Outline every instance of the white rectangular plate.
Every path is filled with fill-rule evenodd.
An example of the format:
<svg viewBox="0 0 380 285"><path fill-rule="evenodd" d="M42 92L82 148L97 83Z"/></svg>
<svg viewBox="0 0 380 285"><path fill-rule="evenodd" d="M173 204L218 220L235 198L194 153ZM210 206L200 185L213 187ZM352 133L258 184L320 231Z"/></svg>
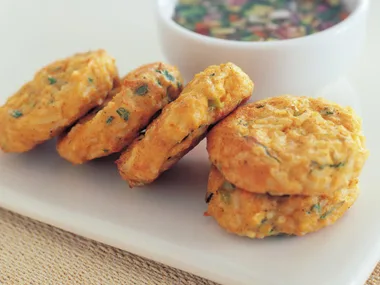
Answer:
<svg viewBox="0 0 380 285"><path fill-rule="evenodd" d="M107 158L82 166L74 167L57 156L54 149L54 142L49 142L26 154L16 155L0 154L0 206L75 233L199 275L224 284L249 284L272 285L276 284L307 285L333 284L338 285L362 285L374 267L380 255L380 192L377 185L378 163L380 159L378 119L379 91L378 67L380 63L380 36L377 30L380 25L380 2L373 5L369 42L362 62L343 81L350 84L350 92L360 97L365 132L371 154L361 178L362 195L352 209L335 225L301 238L271 238L263 240L252 240L231 235L220 229L212 219L203 216L206 206L204 201L209 166L204 141L173 169L164 174L156 183L146 188L130 190L118 174L112 158ZM153 1L48 1L25 1L3 1L0 5L0 30L2 37L0 60L0 96L2 102L22 84L31 78L35 70L48 62L75 52L103 47L116 57L121 74L141 64L162 59L155 34L153 14Z"/></svg>

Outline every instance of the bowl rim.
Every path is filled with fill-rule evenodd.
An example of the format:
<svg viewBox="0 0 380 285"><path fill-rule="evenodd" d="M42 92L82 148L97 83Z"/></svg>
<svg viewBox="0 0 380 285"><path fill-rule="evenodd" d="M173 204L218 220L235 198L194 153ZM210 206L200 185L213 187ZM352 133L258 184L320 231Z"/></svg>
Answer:
<svg viewBox="0 0 380 285"><path fill-rule="evenodd" d="M357 0L356 6L352 12L350 12L347 18L331 27L319 32L297 38L272 41L240 41L221 39L199 34L183 27L175 22L172 18L167 16L163 10L163 6L172 0L156 0L156 9L160 18L171 28L184 35L195 40L204 42L210 45L222 45L230 47L247 48L247 47L256 48L268 48L287 45L302 44L312 41L319 41L323 40L325 36L332 35L336 36L347 30L358 17L362 14L367 12L369 5L369 0Z"/></svg>

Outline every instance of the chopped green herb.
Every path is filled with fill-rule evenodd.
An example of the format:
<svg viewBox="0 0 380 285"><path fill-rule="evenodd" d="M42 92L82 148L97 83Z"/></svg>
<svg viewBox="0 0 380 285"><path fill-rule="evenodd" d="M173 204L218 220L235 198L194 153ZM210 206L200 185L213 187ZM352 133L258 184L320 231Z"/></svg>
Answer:
<svg viewBox="0 0 380 285"><path fill-rule="evenodd" d="M211 77L215 76L215 73L213 73L209 76L213 76Z"/></svg>
<svg viewBox="0 0 380 285"><path fill-rule="evenodd" d="M264 107L264 105L257 105L256 108L259 109Z"/></svg>
<svg viewBox="0 0 380 285"><path fill-rule="evenodd" d="M167 70L162 70L156 69L155 71L158 73L162 74L169 80L173 82L175 81L175 80L174 76L170 74Z"/></svg>
<svg viewBox="0 0 380 285"><path fill-rule="evenodd" d="M121 107L122 108L118 108L116 112L117 112L117 113L123 120L128 121L129 117L129 113L126 109Z"/></svg>
<svg viewBox="0 0 380 285"><path fill-rule="evenodd" d="M325 108L322 110L320 112L321 115L332 115L334 114L334 110L332 110L326 107L327 108Z"/></svg>
<svg viewBox="0 0 380 285"><path fill-rule="evenodd" d="M231 195L230 191L222 189L219 189L218 191L221 197L221 200L226 204L230 204L231 200Z"/></svg>
<svg viewBox="0 0 380 285"><path fill-rule="evenodd" d="M344 162L340 162L336 164L332 164L328 165L329 167L334 168L339 168L344 166L346 164Z"/></svg>
<svg viewBox="0 0 380 285"><path fill-rule="evenodd" d="M160 80L158 78L157 80L157 84L160 86L162 86L162 84Z"/></svg>
<svg viewBox="0 0 380 285"><path fill-rule="evenodd" d="M243 136L247 141L252 142L263 148L267 156L268 156L275 160L279 163L281 163L281 161L275 156L271 154L267 146L266 146L258 141L255 137L249 136Z"/></svg>
<svg viewBox="0 0 380 285"><path fill-rule="evenodd" d="M235 189L235 186L227 181L223 181L225 182L219 187L218 192L220 195L223 202L230 205L231 195L230 193Z"/></svg>
<svg viewBox="0 0 380 285"><path fill-rule="evenodd" d="M143 85L142 85L135 90L135 94L142 96L143 96L147 94L149 90L148 91L148 86L149 85L145 84Z"/></svg>
<svg viewBox="0 0 380 285"><path fill-rule="evenodd" d="M330 210L326 212L320 216L320 219L324 219L329 215L332 213L333 209L330 209Z"/></svg>
<svg viewBox="0 0 380 285"><path fill-rule="evenodd" d="M106 121L107 126L108 125L111 124L114 119L114 116L109 116Z"/></svg>
<svg viewBox="0 0 380 285"><path fill-rule="evenodd" d="M221 102L219 98L213 98L215 99L210 99L208 100L208 104L209 108L222 108L224 106L223 102Z"/></svg>
<svg viewBox="0 0 380 285"><path fill-rule="evenodd" d="M246 120L240 119L239 119L237 124L243 126L247 127L248 126L248 122Z"/></svg>
<svg viewBox="0 0 380 285"><path fill-rule="evenodd" d="M261 222L261 226L262 225L267 222L268 218L267 220L267 217L264 217Z"/></svg>
<svg viewBox="0 0 380 285"><path fill-rule="evenodd" d="M23 114L21 111L17 110L13 110L11 114L14 118L18 118L24 115Z"/></svg>
<svg viewBox="0 0 380 285"><path fill-rule="evenodd" d="M57 81L57 79L53 77L50 77L49 75L48 80L50 85L52 85L56 83Z"/></svg>
<svg viewBox="0 0 380 285"><path fill-rule="evenodd" d="M320 219L325 219L327 217L336 210L340 208L344 203L344 201L341 201L340 203L333 207L332 207L327 211L320 216Z"/></svg>
<svg viewBox="0 0 380 285"><path fill-rule="evenodd" d="M278 162L280 163L280 160L276 157L271 154L268 148L269 147L267 147L264 145L259 143L257 144L264 148L266 155L272 158Z"/></svg>
<svg viewBox="0 0 380 285"><path fill-rule="evenodd" d="M182 88L182 83L178 81L177 82L177 88L180 89Z"/></svg>
<svg viewBox="0 0 380 285"><path fill-rule="evenodd" d="M321 207L319 203L316 204L315 204L311 207L310 211L317 211L315 212L320 213L321 209Z"/></svg>
<svg viewBox="0 0 380 285"><path fill-rule="evenodd" d="M234 185L231 183L227 181L224 181L224 182L221 187L222 189L230 191L234 190L236 188L235 185Z"/></svg>
<svg viewBox="0 0 380 285"><path fill-rule="evenodd" d="M340 162L335 164L319 164L318 162L314 161L311 162L311 167L313 168L317 167L320 170L322 170L326 168L326 167L335 168L340 168L344 166L345 164L344 162Z"/></svg>
<svg viewBox="0 0 380 285"><path fill-rule="evenodd" d="M88 81L89 83L93 83L93 79L90 77L88 77Z"/></svg>
<svg viewBox="0 0 380 285"><path fill-rule="evenodd" d="M174 75L173 77L167 70L164 70L163 73L167 79L173 82L175 81Z"/></svg>

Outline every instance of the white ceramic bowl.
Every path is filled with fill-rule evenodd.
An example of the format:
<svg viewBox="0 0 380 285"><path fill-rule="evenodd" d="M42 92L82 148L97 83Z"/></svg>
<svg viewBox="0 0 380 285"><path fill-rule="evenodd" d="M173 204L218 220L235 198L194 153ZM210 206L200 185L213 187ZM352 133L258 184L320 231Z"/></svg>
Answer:
<svg viewBox="0 0 380 285"><path fill-rule="evenodd" d="M297 95L308 95L313 96L320 88L333 81L345 72L357 59L363 45L366 31L366 19L368 7L368 0L344 0L351 12L347 19L324 31L300 38L267 42L242 42L219 39L201 35L183 28L172 20L176 0L158 0L158 13L157 17L161 47L165 56L170 63L178 66L184 77L185 81L189 81L194 75L210 65L230 61L238 65L251 77L255 84L254 100L286 93Z"/></svg>

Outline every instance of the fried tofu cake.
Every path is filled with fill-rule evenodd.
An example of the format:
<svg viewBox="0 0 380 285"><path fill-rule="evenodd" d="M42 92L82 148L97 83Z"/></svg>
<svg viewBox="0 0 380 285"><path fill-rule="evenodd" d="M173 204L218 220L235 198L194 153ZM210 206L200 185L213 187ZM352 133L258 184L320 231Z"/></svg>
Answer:
<svg viewBox="0 0 380 285"><path fill-rule="evenodd" d="M27 83L4 103L0 110L0 148L5 152L13 152L20 153L30 150L39 144L56 136L65 128L69 126L95 107L101 105L109 92L113 88L114 82L118 80L118 74L114 59L103 50L79 53L65 59L51 63L36 73L32 81Z"/></svg>
<svg viewBox="0 0 380 285"><path fill-rule="evenodd" d="M189 82L177 100L166 106L160 116L147 127L145 134L135 140L121 156L117 163L121 176L128 182L131 187L151 183L164 171L168 169L178 161L204 138L210 126L217 123L250 97L253 91L253 81L238 67L230 62L216 66L211 66L195 76L193 80Z"/></svg>
<svg viewBox="0 0 380 285"><path fill-rule="evenodd" d="M142 66L126 75L121 84L116 90L112 91L110 96L104 104L94 112L84 117L67 132L62 135L58 141L57 146L58 153L64 158L74 164L81 164L87 161L114 153L119 152L133 141L138 136L140 131L145 128L152 119L156 113L160 111L166 105L177 98L182 90L183 79L176 67L159 62Z"/></svg>
<svg viewBox="0 0 380 285"><path fill-rule="evenodd" d="M292 195L296 194L309 195L334 195L335 191L347 186L351 181L359 176L368 155L368 151L365 147L365 139L361 130L361 121L350 107L345 108L325 100L305 97L299 97L286 95L255 102L241 107L211 130L207 139L207 147L210 159L226 179L238 187L254 193L267 193L273 195Z"/></svg>
<svg viewBox="0 0 380 285"><path fill-rule="evenodd" d="M284 234L302 236L308 233L314 232L335 223L353 204L356 200L359 194L359 189L357 185L357 179L352 180L347 186L339 190L334 191L331 196L318 195L308 196L298 195L272 196L268 194L256 194L237 187L226 180L216 167L212 166L210 171L206 201L208 205L207 215L212 216L218 223L224 229L231 233L252 238L261 238Z"/></svg>

